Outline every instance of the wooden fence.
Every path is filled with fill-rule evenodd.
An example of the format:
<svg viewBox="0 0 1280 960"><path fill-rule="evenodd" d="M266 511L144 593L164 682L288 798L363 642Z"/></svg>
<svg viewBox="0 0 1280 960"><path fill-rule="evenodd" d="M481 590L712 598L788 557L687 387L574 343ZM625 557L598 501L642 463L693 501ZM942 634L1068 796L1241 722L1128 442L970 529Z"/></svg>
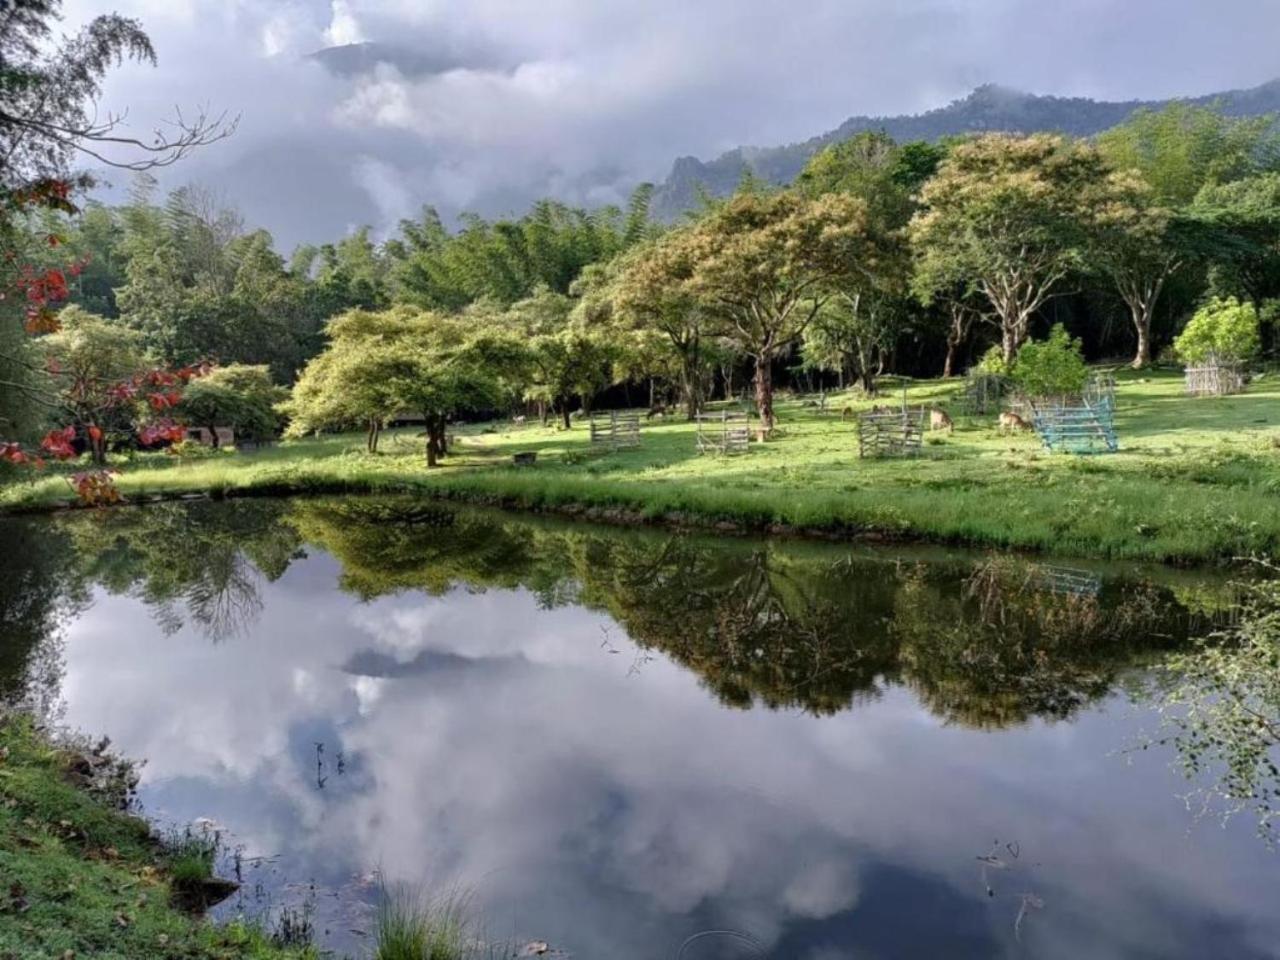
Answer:
<svg viewBox="0 0 1280 960"><path fill-rule="evenodd" d="M869 411L858 416L859 457L864 458L919 455L928 412L922 407L907 408Z"/></svg>
<svg viewBox="0 0 1280 960"><path fill-rule="evenodd" d="M736 454L748 452L750 439L749 416L744 412L723 411L716 413L700 414L697 418L696 448L698 453Z"/></svg>
<svg viewBox="0 0 1280 960"><path fill-rule="evenodd" d="M1211 359L1204 364L1196 366L1188 366L1185 371L1185 385L1186 393L1192 396L1220 396L1243 392L1245 385L1244 371L1241 364Z"/></svg>
<svg viewBox="0 0 1280 960"><path fill-rule="evenodd" d="M638 412L626 411L607 411L591 414L589 424L590 442L592 446L602 445L612 449L638 446L640 442L640 416Z"/></svg>

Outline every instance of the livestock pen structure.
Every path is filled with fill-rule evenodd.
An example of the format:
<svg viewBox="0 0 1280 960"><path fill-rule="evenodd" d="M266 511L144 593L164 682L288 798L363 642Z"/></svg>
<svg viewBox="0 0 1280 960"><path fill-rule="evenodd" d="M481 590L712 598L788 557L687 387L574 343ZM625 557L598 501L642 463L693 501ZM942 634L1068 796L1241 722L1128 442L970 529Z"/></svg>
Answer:
<svg viewBox="0 0 1280 960"><path fill-rule="evenodd" d="M734 454L748 452L750 437L749 413L727 410L722 412L698 414L696 421L697 432L695 440L698 453Z"/></svg>
<svg viewBox="0 0 1280 960"><path fill-rule="evenodd" d="M1244 392L1245 376L1242 364L1211 357L1201 364L1185 368L1185 390L1189 396L1221 396Z"/></svg>
<svg viewBox="0 0 1280 960"><path fill-rule="evenodd" d="M640 443L640 414L635 411L605 411L591 413L589 423L589 439L592 447L605 446L612 450L627 447L637 447Z"/></svg>
<svg viewBox="0 0 1280 960"><path fill-rule="evenodd" d="M903 407L894 409L879 409L860 414L858 418L858 441L860 458L914 456L920 454L927 415L926 409L922 407Z"/></svg>
<svg viewBox="0 0 1280 960"><path fill-rule="evenodd" d="M1114 421L1115 402L1113 394L1102 392L1096 395L1087 395L1076 402L1058 402L1035 407L1032 421L1034 428L1048 451L1081 454L1115 452L1119 447Z"/></svg>

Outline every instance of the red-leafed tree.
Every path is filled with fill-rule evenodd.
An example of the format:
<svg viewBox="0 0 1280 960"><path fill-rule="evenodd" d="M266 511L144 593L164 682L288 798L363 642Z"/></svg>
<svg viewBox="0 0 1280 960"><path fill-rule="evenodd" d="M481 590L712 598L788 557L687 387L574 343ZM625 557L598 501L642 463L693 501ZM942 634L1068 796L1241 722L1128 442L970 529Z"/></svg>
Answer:
<svg viewBox="0 0 1280 960"><path fill-rule="evenodd" d="M200 370L147 370L139 357L132 369L123 369L119 352L108 358L88 358L93 342L81 325L64 333L58 310L69 294L67 278L82 267L78 262L49 262L62 243L57 233L36 234L29 227L32 213L52 209L68 215L78 212L72 197L92 182L75 168L83 154L99 165L138 171L173 164L191 150L231 134L236 121L202 112L188 118L179 113L165 127L141 137L128 130L121 115L97 111L102 82L108 70L126 59L155 63L151 42L137 21L114 14L97 17L75 34L55 41L53 29L60 17L61 0L14 0L0 5L0 327L0 461L38 464L45 454L66 460L84 448L100 466L113 430L127 429L143 443L181 436L167 413L180 399L182 385ZM72 484L85 499L115 499L108 473L79 474ZM40 453L23 447L39 420L59 424L39 441ZM76 360L68 365L61 355L73 346Z"/></svg>

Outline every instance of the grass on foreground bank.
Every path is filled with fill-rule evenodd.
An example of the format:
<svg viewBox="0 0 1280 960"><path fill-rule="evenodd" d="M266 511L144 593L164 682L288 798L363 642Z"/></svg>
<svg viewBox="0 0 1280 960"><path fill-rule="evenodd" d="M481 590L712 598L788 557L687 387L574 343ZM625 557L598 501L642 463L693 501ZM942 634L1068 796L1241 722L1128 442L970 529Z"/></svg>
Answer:
<svg viewBox="0 0 1280 960"><path fill-rule="evenodd" d="M861 531L1077 555L1182 562L1213 561L1280 548L1280 376L1263 377L1243 395L1218 398L1186 398L1179 372L1123 373L1119 376L1116 423L1122 449L1116 454L1082 457L1046 454L1035 435L1000 436L993 417L957 420L955 434L929 433L921 458L908 460L858 460L855 422L840 419L842 407L867 408L873 401L831 395L825 416L795 400L779 404L780 435L738 457L697 456L693 425L679 420L644 423L640 449L608 453L591 450L584 422L569 430L505 424L462 426L457 451L439 470L426 469L419 440L410 429L387 435L379 455L364 454L361 435L345 435L288 443L256 453L223 455L180 465L162 454L144 455L124 467L118 485L127 498L200 491L220 497L237 493L412 490L526 508L599 508L711 524L723 522L763 529L776 524L849 533ZM54 475L0 490L0 510L31 509L74 500L66 483ZM907 394L910 403L945 403L960 381L913 383ZM513 467L512 452L537 451L536 467ZM878 402L897 402L896 392Z"/></svg>
<svg viewBox="0 0 1280 960"><path fill-rule="evenodd" d="M146 823L109 803L109 785L86 786L86 764L106 758L56 745L36 730L28 717L4 714L0 719L0 917L0 958L28 960L91 958L98 960L223 960L298 960L315 956L309 948L282 948L256 928L238 923L216 926L178 908L173 897L179 870L186 870L192 883L208 877L196 876L190 860L196 853L157 842Z"/></svg>

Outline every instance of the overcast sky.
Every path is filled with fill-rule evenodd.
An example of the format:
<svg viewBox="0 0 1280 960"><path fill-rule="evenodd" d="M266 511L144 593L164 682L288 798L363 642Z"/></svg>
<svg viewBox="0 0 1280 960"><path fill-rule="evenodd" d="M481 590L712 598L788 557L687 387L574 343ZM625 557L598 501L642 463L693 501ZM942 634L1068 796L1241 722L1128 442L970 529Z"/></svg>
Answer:
<svg viewBox="0 0 1280 960"><path fill-rule="evenodd" d="M130 108L130 123L143 132L175 105L208 104L243 116L238 135L169 172L166 182L208 181L242 207L248 222L273 229L285 249L300 240L323 240L366 221L383 231L427 202L447 211L517 209L541 193L585 204L621 199L635 182L664 178L674 157L690 154L707 159L738 144L772 145L806 138L833 128L850 115L915 112L944 104L986 81L1040 93L1123 99L1192 95L1254 85L1280 76L1280 0L631 0L116 0L67 0L66 28L111 9L142 19L158 50L160 67L117 70L108 87L107 106ZM413 62L358 76L339 76L305 56L324 47L365 41L394 44L418 53Z"/></svg>

